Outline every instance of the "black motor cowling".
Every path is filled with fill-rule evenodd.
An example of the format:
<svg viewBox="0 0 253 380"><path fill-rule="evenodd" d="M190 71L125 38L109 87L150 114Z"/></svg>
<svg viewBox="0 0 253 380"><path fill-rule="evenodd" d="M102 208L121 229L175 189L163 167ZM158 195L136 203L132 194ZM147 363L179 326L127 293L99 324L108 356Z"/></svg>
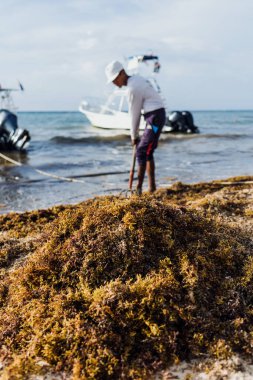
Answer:
<svg viewBox="0 0 253 380"><path fill-rule="evenodd" d="M188 111L173 111L168 115L167 120L167 125L171 127L171 132L180 133L199 133L199 131L198 127L194 125L194 122L192 114Z"/></svg>
<svg viewBox="0 0 253 380"><path fill-rule="evenodd" d="M27 147L30 140L30 136L29 132L18 127L17 116L13 113L5 109L1 109L0 112L0 150L23 150Z"/></svg>

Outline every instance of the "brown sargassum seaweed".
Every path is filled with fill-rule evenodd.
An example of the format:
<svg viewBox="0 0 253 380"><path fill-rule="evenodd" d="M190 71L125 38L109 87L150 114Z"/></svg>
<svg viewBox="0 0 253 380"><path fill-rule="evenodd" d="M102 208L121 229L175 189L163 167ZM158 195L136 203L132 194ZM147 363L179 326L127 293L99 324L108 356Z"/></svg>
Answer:
<svg viewBox="0 0 253 380"><path fill-rule="evenodd" d="M252 230L253 201L252 176L229 179L227 184L221 181L192 185L177 183L170 188L157 191L153 196L145 194L141 197L99 197L74 206L64 206L20 214L0 215L0 261L1 265L0 274L0 378L5 379L27 379L33 374L52 373L70 379L151 379L154 374L174 363L204 356L223 358L236 353L250 357L253 352L253 253Z"/></svg>

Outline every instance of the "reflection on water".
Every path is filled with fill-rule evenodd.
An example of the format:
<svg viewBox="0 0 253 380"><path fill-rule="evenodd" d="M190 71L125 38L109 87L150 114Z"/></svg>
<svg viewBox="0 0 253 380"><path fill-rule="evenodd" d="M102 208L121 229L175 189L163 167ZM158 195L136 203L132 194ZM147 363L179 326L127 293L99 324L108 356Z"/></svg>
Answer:
<svg viewBox="0 0 253 380"><path fill-rule="evenodd" d="M5 152L0 152L0 183L3 182L11 182L16 181L23 175L17 169L24 165L28 165L29 160L27 152L23 152L13 151L9 152L3 151ZM13 162L10 161L13 160Z"/></svg>

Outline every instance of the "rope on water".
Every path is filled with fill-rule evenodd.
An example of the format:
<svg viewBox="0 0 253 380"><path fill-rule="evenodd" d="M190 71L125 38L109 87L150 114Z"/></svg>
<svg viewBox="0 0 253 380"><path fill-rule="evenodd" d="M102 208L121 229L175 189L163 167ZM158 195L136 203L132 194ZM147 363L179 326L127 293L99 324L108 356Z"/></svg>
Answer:
<svg viewBox="0 0 253 380"><path fill-rule="evenodd" d="M29 165L24 165L21 163L12 159L9 157L1 153L0 152L0 157L1 157L6 160L14 164L14 165L21 166L28 166L38 173L40 173L40 174L54 178L71 182L74 182L85 183L84 181L71 178L58 176L50 173L45 172L41 170L35 168Z"/></svg>
<svg viewBox="0 0 253 380"><path fill-rule="evenodd" d="M29 167L38 173L43 175L46 176L66 181L70 182L85 183L87 182L80 180L79 180L75 178L87 177L91 177L107 175L122 174L129 173L126 171L104 172L105 173L93 173L84 175L80 175L68 177L64 177L53 174L37 169L30 165L24 165L21 163L12 159L4 154L0 153L0 157L4 159L17 166L27 166ZM225 181L223 182L219 182L216 184L225 185L236 185L253 184L253 181L238 181L232 182Z"/></svg>
<svg viewBox="0 0 253 380"><path fill-rule="evenodd" d="M23 164L12 159L7 156L6 156L1 153L0 152L0 157L1 157L6 160L16 165L20 166L24 165Z"/></svg>
<svg viewBox="0 0 253 380"><path fill-rule="evenodd" d="M105 175L122 174L127 173L126 171L116 172L94 173L84 175L80 175L68 177L64 177L53 174L37 169L30 165L24 165L21 163L17 161L16 161L9 157L1 153L0 152L0 157L1 157L7 161L17 166L27 166L32 169L38 173L43 175L46 176L62 180L70 182L85 183L87 183L85 181L76 179L76 178L85 177L92 177Z"/></svg>

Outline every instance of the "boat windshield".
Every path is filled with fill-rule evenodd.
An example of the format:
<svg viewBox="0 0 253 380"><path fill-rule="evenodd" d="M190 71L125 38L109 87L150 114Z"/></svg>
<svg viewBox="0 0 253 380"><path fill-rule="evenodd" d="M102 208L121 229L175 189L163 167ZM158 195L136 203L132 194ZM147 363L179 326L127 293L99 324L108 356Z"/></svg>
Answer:
<svg viewBox="0 0 253 380"><path fill-rule="evenodd" d="M127 93L125 90L115 90L110 96L107 101L106 103L102 108L102 112L105 112L110 110L122 112L128 112L128 108Z"/></svg>

